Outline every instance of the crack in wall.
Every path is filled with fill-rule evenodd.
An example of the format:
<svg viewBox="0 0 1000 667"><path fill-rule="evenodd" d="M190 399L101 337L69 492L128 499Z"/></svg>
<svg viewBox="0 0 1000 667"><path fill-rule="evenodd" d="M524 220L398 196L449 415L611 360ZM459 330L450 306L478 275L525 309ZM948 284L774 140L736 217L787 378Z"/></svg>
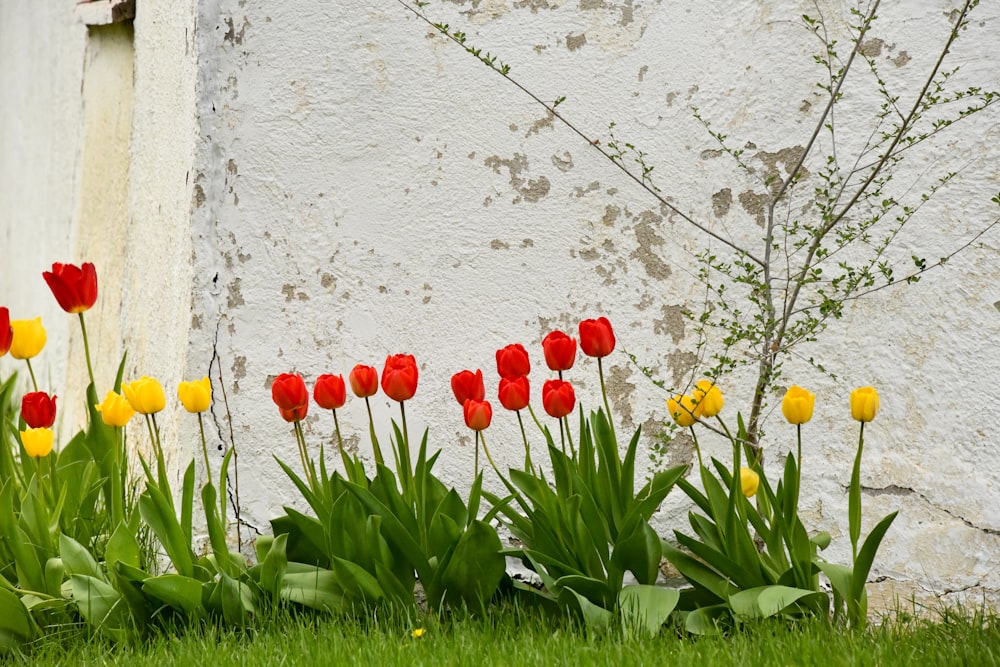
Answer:
<svg viewBox="0 0 1000 667"><path fill-rule="evenodd" d="M878 496L889 495L900 497L911 496L916 496L933 508L961 522L967 527L981 532L988 535L1000 537L1000 529L996 529L979 526L958 514L930 500L923 494L911 488L897 485L890 485L883 487L870 487L862 485L861 491L872 497ZM845 486L845 490L849 488Z"/></svg>

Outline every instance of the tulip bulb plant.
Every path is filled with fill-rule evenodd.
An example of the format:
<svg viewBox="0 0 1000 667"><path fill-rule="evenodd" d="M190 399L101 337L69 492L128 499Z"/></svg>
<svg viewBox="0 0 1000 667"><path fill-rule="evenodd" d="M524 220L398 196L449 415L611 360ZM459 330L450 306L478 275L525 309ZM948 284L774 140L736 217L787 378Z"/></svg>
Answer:
<svg viewBox="0 0 1000 667"><path fill-rule="evenodd" d="M713 381L701 380L692 394L668 399L668 412L678 425L689 429L696 448L701 489L684 479L678 484L700 511L688 514L693 536L675 529L676 546L666 546L666 556L694 587L681 595L680 608L687 612L684 617L685 628L692 633L718 632L719 622L737 623L748 619L778 615L789 619L808 614L827 618L831 602L819 584L819 573L826 575L834 591L833 616L856 628L866 625L865 584L876 552L896 513L882 519L858 551L861 517L860 477L864 424L873 419L878 409L878 394L871 386L853 391L850 400L851 415L862 424L849 490L849 531L852 548L851 567L825 561L819 554L831 542L829 533L808 534L799 516L798 507L802 467L802 427L813 418L815 394L795 385L786 391L781 408L787 422L796 427L796 450L785 457L783 477L775 487L767 479L758 450L752 447L741 415L737 416L738 427L734 435L722 418L723 395ZM731 468L713 458L710 469L702 461L696 428L713 417L729 440L734 458ZM743 453L750 459L742 466Z"/></svg>

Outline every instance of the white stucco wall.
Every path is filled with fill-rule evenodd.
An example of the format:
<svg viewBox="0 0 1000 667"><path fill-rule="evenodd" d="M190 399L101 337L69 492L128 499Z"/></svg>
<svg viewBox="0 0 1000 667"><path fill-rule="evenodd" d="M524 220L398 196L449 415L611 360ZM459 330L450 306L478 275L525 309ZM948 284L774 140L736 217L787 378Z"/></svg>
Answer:
<svg viewBox="0 0 1000 667"><path fill-rule="evenodd" d="M395 3L222 0L187 4L179 13L140 3L137 28L130 242L125 253L124 322L133 371L161 376L170 393L182 377L214 376L217 399L213 442L228 442L230 425L239 452L242 520L260 532L282 504L300 504L272 457L297 461L292 435L270 401L270 380L282 371L347 373L359 361L381 367L387 353L412 352L421 366L420 388L406 410L412 433L429 426L432 445L444 448L438 473L459 487L470 483L471 439L447 385L452 372L481 366L495 394L494 350L510 342L523 342L532 354L535 406L545 377L539 342L552 327L574 331L579 319L608 315L621 345L670 386L683 388L695 372L696 335L679 311L700 306L705 291L694 278L705 237L659 205L524 95ZM846 492L857 429L845 408L849 389L870 382L882 393L882 412L865 434L866 521L901 509L874 571L888 593L950 595L995 596L1000 589L1000 453L996 447L1000 322L996 232L915 285L882 291L854 305L815 344L800 349L838 375L835 380L801 363L789 362L784 378L817 391L817 415L807 431L802 508L810 528L831 530L837 554L846 555ZM428 4L428 15L468 34L468 42L509 62L514 77L549 101L567 95L560 111L605 146L610 120L619 138L643 148L665 194L693 217L719 231L754 240L760 232L747 199L754 187L692 116L691 105L740 146L754 165L777 163L807 140L821 105L811 55L819 45L798 20L811 2L635 3L630 0L470 0ZM962 173L926 206L899 241L900 270L914 253L932 259L959 244L998 215L989 199L1000 190L1000 125L992 108L917 149L897 181L925 187L948 169ZM871 49L888 83L906 96L936 57L954 1L913 0L904 8L883 6ZM650 448L663 428L665 396L618 350L609 361L613 403L622 432L642 425ZM966 83L1000 90L995 43L1000 14L985 2L952 52ZM515 420L497 405L488 440L497 459L513 464L522 452ZM0 202L20 201L22 189L46 178L34 167L21 173L4 158ZM723 381L729 418L749 410L752 374L743 370ZM598 407L597 365L585 359L569 375L585 408ZM353 400L340 417L349 443L368 455L364 405ZM773 463L795 442L793 430L772 412L765 446ZM818 3L846 50L847 1ZM331 442L332 418L314 411L308 421L311 446ZM681 499L673 495L659 518L664 534L684 524ZM384 440L396 408L381 398L374 403ZM26 88L40 70L24 64L11 85ZM690 451L675 446L659 462L689 462ZM843 122L845 140L863 136L862 124ZM73 142L73 133L47 149L61 155ZM845 110L873 102L861 94L848 97ZM3 132L13 115L4 101ZM795 200L805 205L808 183Z"/></svg>

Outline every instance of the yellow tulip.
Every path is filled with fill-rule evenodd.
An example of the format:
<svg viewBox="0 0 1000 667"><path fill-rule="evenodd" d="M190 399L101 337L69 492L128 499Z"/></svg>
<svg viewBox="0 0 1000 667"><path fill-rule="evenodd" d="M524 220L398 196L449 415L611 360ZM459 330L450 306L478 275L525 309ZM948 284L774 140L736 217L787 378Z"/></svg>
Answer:
<svg viewBox="0 0 1000 667"><path fill-rule="evenodd" d="M40 457L47 456L51 451L53 447L54 437L54 432L48 428L29 428L21 432L21 440L27 454L31 457Z"/></svg>
<svg viewBox="0 0 1000 667"><path fill-rule="evenodd" d="M158 412L165 407L165 395L162 387L156 379L144 375L140 379L122 385L122 391L132 408L140 414L150 414Z"/></svg>
<svg viewBox="0 0 1000 667"><path fill-rule="evenodd" d="M873 420L879 408L879 397L877 392L871 385L853 390L850 395L850 403L852 418L861 422L869 422Z"/></svg>
<svg viewBox="0 0 1000 667"><path fill-rule="evenodd" d="M697 406L694 398L690 395L676 395L671 399L667 399L667 406L671 416L678 425L682 427L687 427L692 425L696 420L696 412Z"/></svg>
<svg viewBox="0 0 1000 667"><path fill-rule="evenodd" d="M753 497L757 492L759 484L759 475L751 469L746 467L741 467L740 474L741 489L744 496L748 498Z"/></svg>
<svg viewBox="0 0 1000 667"><path fill-rule="evenodd" d="M708 418L713 417L719 414L724 404L724 398L722 392L713 381L706 379L697 381L693 396L697 404L695 415L699 418Z"/></svg>
<svg viewBox="0 0 1000 667"><path fill-rule="evenodd" d="M211 401L211 383L207 376L197 381L181 382L178 388L178 397L182 404L189 413L198 413L206 411L210 407Z"/></svg>
<svg viewBox="0 0 1000 667"><path fill-rule="evenodd" d="M125 397L113 391L109 391L102 403L95 406L97 410L101 413L102 420L106 425L116 427L124 427L135 413L135 411Z"/></svg>
<svg viewBox="0 0 1000 667"><path fill-rule="evenodd" d="M42 325L41 316L31 320L12 320L10 324L13 332L13 336L9 352L14 358L23 360L32 358L39 354L46 344L47 338L46 331Z"/></svg>
<svg viewBox="0 0 1000 667"><path fill-rule="evenodd" d="M791 424L796 425L800 425L810 421L813 414L815 395L811 392L798 386L792 386L788 388L782 401L782 411L787 421Z"/></svg>

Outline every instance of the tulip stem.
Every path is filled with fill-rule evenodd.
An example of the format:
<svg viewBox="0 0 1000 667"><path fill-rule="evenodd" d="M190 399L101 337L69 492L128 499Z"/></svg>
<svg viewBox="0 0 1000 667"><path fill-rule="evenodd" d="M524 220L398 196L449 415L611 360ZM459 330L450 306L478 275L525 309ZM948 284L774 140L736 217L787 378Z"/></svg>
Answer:
<svg viewBox="0 0 1000 667"><path fill-rule="evenodd" d="M545 433L545 429L540 421L534 412L530 404L529 403L528 408L529 412L532 418L540 432Z"/></svg>
<svg viewBox="0 0 1000 667"><path fill-rule="evenodd" d="M480 440L482 442L483 450L492 468L500 475L500 472L490 454L486 444L484 435L483 435L482 431L477 431L477 436Z"/></svg>
<svg viewBox="0 0 1000 667"><path fill-rule="evenodd" d="M474 451L474 480L479 474L479 465L478 461L479 457L479 450L480 432L475 430Z"/></svg>
<svg viewBox="0 0 1000 667"><path fill-rule="evenodd" d="M89 344L87 330L85 324L83 312L78 313L82 334L85 351L85 356L91 385L93 385L96 391L97 387L96 387L89 349Z"/></svg>
<svg viewBox="0 0 1000 667"><path fill-rule="evenodd" d="M569 444L571 456L575 461L576 458L576 452L573 443L568 419L568 415L562 419L565 420L566 438Z"/></svg>
<svg viewBox="0 0 1000 667"><path fill-rule="evenodd" d="M300 422L297 418L294 422L294 432L295 434L297 447L299 452L304 474L309 478L311 487L314 487L314 480L312 475L310 474L311 470L307 460L307 453L304 439L304 435L301 428Z"/></svg>
<svg viewBox="0 0 1000 667"><path fill-rule="evenodd" d="M525 448L525 469L528 471L535 472L531 461L530 453L530 449L520 409L516 412Z"/></svg>
<svg viewBox="0 0 1000 667"><path fill-rule="evenodd" d="M370 405L369 399L366 395L365 399L369 420L370 434L376 466L380 465L384 465L384 461L375 430L373 418Z"/></svg>
<svg viewBox="0 0 1000 667"><path fill-rule="evenodd" d="M609 423L613 438L617 447L617 438L613 419L607 395L604 374L603 372L602 357L597 357L601 389L607 418Z"/></svg>
<svg viewBox="0 0 1000 667"><path fill-rule="evenodd" d="M852 547L853 562L857 560L857 545L860 535L862 509L861 508L860 472L863 447L863 437L865 422L862 420L860 428L857 453L854 463L849 491L849 528Z"/></svg>
<svg viewBox="0 0 1000 667"><path fill-rule="evenodd" d="M207 480L211 481L212 475L207 450L207 445L203 422L202 413L198 412L197 415L199 424L202 448L206 471Z"/></svg>
<svg viewBox="0 0 1000 667"><path fill-rule="evenodd" d="M703 460L698 441L696 433L692 424L689 428L696 452L699 464L700 469L704 468Z"/></svg>
<svg viewBox="0 0 1000 667"><path fill-rule="evenodd" d="M31 364L30 359L25 359L29 372L32 382L35 393L38 391L38 387L35 375Z"/></svg>
<svg viewBox="0 0 1000 667"><path fill-rule="evenodd" d="M560 429L560 434L561 448L564 456L566 452L565 441L565 435L564 430L563 419L559 418L558 421Z"/></svg>
<svg viewBox="0 0 1000 667"><path fill-rule="evenodd" d="M351 473L351 462L344 449L341 433L339 426L339 422L335 408L332 410L338 444L338 446L342 460L345 466L345 471L349 476Z"/></svg>
<svg viewBox="0 0 1000 667"><path fill-rule="evenodd" d="M412 479L413 474L410 462L410 454L407 424L405 414L404 401L399 401L400 406L403 437L403 443L401 443L399 456L403 469L399 473L401 480L406 479L406 488L408 488Z"/></svg>

